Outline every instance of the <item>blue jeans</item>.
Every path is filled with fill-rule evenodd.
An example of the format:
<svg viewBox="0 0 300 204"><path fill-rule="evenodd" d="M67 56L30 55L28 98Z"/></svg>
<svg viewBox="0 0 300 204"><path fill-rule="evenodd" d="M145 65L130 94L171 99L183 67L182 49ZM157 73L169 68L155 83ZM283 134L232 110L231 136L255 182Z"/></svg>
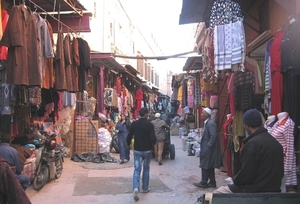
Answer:
<svg viewBox="0 0 300 204"><path fill-rule="evenodd" d="M133 184L133 191L136 187L139 191L140 187L140 175L142 167L143 164L142 184L142 189L143 191L147 191L149 187L149 180L150 164L152 153L152 151L151 150L147 151L138 151L134 150L134 165Z"/></svg>
<svg viewBox="0 0 300 204"><path fill-rule="evenodd" d="M20 183L23 189L26 190L27 188L30 184L30 179L27 175L19 174L21 175L16 175L16 176Z"/></svg>

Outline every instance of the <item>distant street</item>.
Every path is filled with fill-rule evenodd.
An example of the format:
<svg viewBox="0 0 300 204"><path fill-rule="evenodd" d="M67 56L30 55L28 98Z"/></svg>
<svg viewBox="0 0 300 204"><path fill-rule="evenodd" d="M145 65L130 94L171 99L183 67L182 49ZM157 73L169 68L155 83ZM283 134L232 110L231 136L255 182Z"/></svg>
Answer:
<svg viewBox="0 0 300 204"><path fill-rule="evenodd" d="M80 163L74 162L69 158L65 158L64 168L63 173L60 179L56 181L51 181L42 189L38 192L34 190L31 185L26 192L33 204L61 204L83 204L87 203L112 204L137 203L152 204L160 203L167 204L193 204L201 194L213 191L215 189L201 189L194 186L192 183L200 181L201 173L199 166L199 157L193 156L187 156L187 152L182 151L182 140L177 136L171 136L171 143L175 144L176 152L176 156L174 160L167 158L163 159L163 165L159 166L153 159L151 163L150 178L150 192L146 194L142 193L139 194L140 200L137 202L133 200L132 189L133 157L131 151L131 160L127 163L123 164L115 163L90 163L92 162ZM226 185L227 174L216 169L217 186ZM111 153L112 156L119 159L119 154Z"/></svg>

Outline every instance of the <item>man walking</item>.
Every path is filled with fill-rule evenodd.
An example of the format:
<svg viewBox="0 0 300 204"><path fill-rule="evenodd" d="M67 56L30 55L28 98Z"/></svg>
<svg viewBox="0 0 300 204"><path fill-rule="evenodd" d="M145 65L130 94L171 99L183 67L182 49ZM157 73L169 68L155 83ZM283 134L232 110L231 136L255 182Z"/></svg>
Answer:
<svg viewBox="0 0 300 204"><path fill-rule="evenodd" d="M251 109L246 111L243 117L244 128L250 134L247 138L243 140L243 145L240 156L241 160L241 168L237 174L233 178L233 183L219 188L214 191L214 193L245 193L268 192L280 192L281 182L284 172L284 155L282 146L274 137L270 135L263 126L261 114L257 109Z"/></svg>
<svg viewBox="0 0 300 204"><path fill-rule="evenodd" d="M134 134L134 167L133 182L133 186L134 200L137 201L139 200L138 194L140 187L140 175L143 164L142 185L142 192L146 193L149 192L149 180L150 164L152 153L152 148L156 143L156 139L154 131L154 127L152 123L146 119L149 117L149 112L147 108L142 108L139 112L140 118L132 123L127 137L127 144L130 145Z"/></svg>
<svg viewBox="0 0 300 204"><path fill-rule="evenodd" d="M156 135L157 140L156 144L154 146L155 158L157 162L158 160L159 165L162 165L162 157L164 146L164 142L166 137L166 133L165 129L171 130L170 129L168 125L167 125L165 121L160 119L160 113L156 113L155 116L155 120L151 121L154 127L155 137Z"/></svg>
<svg viewBox="0 0 300 204"><path fill-rule="evenodd" d="M202 112L202 118L204 121L204 130L203 135L200 146L200 166L202 174L202 177L200 182L196 183L193 184L196 186L202 188L209 188L207 187L215 188L216 186L215 172L214 169L216 168L220 168L222 162L221 161L221 152L218 132L216 123L210 118L212 113L211 109L207 108L204 108Z"/></svg>

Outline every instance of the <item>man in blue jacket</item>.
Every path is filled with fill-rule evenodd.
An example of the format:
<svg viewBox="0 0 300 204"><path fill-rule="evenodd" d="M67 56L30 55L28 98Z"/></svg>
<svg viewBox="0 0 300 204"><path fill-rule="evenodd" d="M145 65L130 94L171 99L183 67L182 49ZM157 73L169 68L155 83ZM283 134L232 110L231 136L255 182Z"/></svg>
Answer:
<svg viewBox="0 0 300 204"><path fill-rule="evenodd" d="M243 145L240 156L241 160L241 168L237 174L233 178L233 183L219 188L214 191L214 193L245 193L268 192L280 192L281 181L284 173L284 157L282 145L271 135L267 131L263 126L262 117L259 111L255 109L251 109L246 111L243 117L244 128L249 134L249 136L243 140Z"/></svg>
<svg viewBox="0 0 300 204"><path fill-rule="evenodd" d="M149 181L150 163L152 155L152 149L156 142L156 137L154 131L154 127L152 123L148 120L149 112L147 108L142 108L139 112L140 118L132 123L127 137L127 143L129 147L134 134L134 165L133 186L134 200L139 200L138 194L140 187L140 175L143 164L142 188L142 192L147 193L149 190Z"/></svg>
<svg viewBox="0 0 300 204"><path fill-rule="evenodd" d="M2 133L1 136L0 141L1 139L0 148L0 157L1 157L7 161L7 162L10 166L15 168L15 172L16 176L24 190L28 189L27 188L30 184L30 178L26 175L21 174L22 170L23 170L23 166L19 157L17 150L9 145L11 138L10 134L6 133Z"/></svg>

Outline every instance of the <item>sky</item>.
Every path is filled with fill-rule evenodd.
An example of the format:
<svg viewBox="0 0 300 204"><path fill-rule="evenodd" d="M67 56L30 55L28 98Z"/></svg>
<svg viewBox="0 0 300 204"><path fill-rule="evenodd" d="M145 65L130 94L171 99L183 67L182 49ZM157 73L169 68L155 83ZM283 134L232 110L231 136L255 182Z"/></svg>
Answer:
<svg viewBox="0 0 300 204"><path fill-rule="evenodd" d="M190 51L192 52L195 41L194 37L195 31L192 29L197 26L194 24L179 25L179 17L181 12L182 4L182 0L119 0L122 5L133 23L143 32L152 32L156 41L160 47L164 55L172 55ZM172 58L162 62L165 66L169 67L173 72L178 73L182 72L183 67L187 58L180 58L176 59Z"/></svg>

